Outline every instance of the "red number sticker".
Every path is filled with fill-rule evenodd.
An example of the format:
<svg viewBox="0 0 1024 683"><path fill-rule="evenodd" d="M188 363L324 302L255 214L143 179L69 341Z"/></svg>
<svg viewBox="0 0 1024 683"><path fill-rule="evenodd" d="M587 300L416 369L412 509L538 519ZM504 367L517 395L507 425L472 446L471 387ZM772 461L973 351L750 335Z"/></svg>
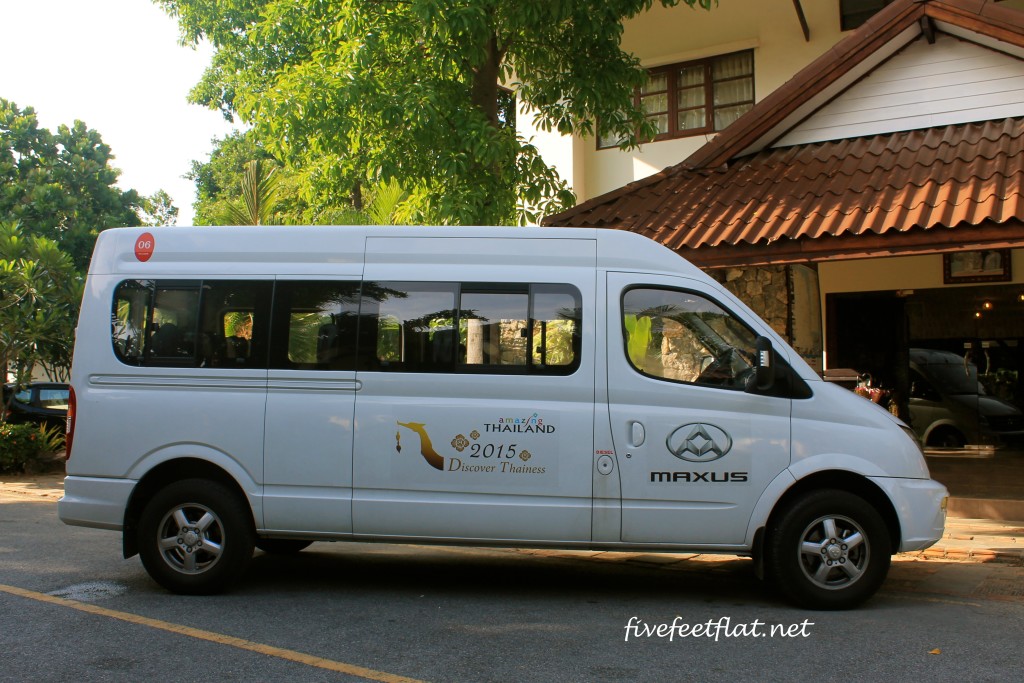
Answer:
<svg viewBox="0 0 1024 683"><path fill-rule="evenodd" d="M135 254L138 260L144 262L148 261L154 253L155 240L152 234L147 232L141 235L137 240L134 248Z"/></svg>

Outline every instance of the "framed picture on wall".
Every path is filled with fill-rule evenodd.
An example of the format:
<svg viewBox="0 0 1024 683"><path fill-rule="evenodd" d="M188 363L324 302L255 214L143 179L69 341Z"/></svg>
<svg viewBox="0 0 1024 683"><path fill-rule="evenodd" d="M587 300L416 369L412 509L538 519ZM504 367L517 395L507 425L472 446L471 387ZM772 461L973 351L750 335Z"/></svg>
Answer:
<svg viewBox="0 0 1024 683"><path fill-rule="evenodd" d="M944 254L944 284L951 284L987 282L1002 282L1011 280L1011 255L1009 249L993 249L956 252Z"/></svg>

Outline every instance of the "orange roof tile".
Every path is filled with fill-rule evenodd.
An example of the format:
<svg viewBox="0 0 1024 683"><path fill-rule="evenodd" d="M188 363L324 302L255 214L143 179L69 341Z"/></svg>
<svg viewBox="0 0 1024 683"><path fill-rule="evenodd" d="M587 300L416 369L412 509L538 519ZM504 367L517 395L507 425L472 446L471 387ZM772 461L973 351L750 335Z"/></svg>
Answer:
<svg viewBox="0 0 1024 683"><path fill-rule="evenodd" d="M700 264L764 263L827 258L831 252L861 257L881 252L925 253L932 242L937 252L965 245L1024 244L1024 118L1012 118L907 131L773 149L768 147L811 99L835 96L849 77L896 36L920 21L937 21L1024 49L1024 13L996 6L992 0L897 0L757 104L728 128L681 163L545 219L543 225L609 227L642 233L678 251L715 247L715 251L687 252L687 257ZM947 229L971 227L970 236L950 237ZM808 241L833 236L819 244Z"/></svg>
<svg viewBox="0 0 1024 683"><path fill-rule="evenodd" d="M785 238L794 239L954 227L963 224L976 225L986 222L1024 221L1024 119L1013 118L766 150L713 171L679 171L573 215L570 225L620 228L642 233L674 249L695 249L708 246L769 243Z"/></svg>

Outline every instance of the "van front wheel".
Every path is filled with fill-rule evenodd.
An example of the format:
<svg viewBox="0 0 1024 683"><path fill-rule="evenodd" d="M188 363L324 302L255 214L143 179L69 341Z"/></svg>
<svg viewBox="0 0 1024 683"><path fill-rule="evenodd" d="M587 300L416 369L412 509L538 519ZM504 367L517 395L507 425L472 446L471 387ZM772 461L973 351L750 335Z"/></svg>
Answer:
<svg viewBox="0 0 1024 683"><path fill-rule="evenodd" d="M206 479L192 479L175 482L160 490L144 508L138 524L138 546L143 565L155 581L172 592L184 594L211 594L223 591L229 582L241 575L253 555L255 535L248 507L236 494L221 484Z"/></svg>
<svg viewBox="0 0 1024 683"><path fill-rule="evenodd" d="M801 606L813 609L846 609L854 607L871 597L885 580L890 563L891 546L887 526L879 513L864 499L844 491L834 490L820 490L799 498L782 511L769 528L765 552L766 572L785 595Z"/></svg>

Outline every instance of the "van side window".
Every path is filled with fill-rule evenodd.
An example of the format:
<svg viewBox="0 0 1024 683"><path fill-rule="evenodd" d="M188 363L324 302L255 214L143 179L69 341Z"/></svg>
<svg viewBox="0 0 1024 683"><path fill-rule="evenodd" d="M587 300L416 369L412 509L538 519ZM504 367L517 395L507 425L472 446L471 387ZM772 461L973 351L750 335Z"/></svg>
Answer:
<svg viewBox="0 0 1024 683"><path fill-rule="evenodd" d="M456 341L456 285L445 283L385 283L366 283L363 294L361 314L366 322L376 329L375 351L372 369L402 372L452 372L454 364Z"/></svg>
<svg viewBox="0 0 1024 683"><path fill-rule="evenodd" d="M511 366L526 367L530 344L528 328L529 306L529 291L526 285L504 287L494 286L463 286L461 290L459 312L459 364L467 370L479 369L483 366Z"/></svg>
<svg viewBox="0 0 1024 683"><path fill-rule="evenodd" d="M580 292L569 285L531 285L531 361L534 368L557 374L569 374L577 369L580 361L582 308Z"/></svg>
<svg viewBox="0 0 1024 683"><path fill-rule="evenodd" d="M359 282L300 282L282 281L277 283L275 294L274 344L271 356L271 367L279 369L355 370L358 326Z"/></svg>
<svg viewBox="0 0 1024 683"><path fill-rule="evenodd" d="M266 320L268 316L272 283L268 282L145 280L131 280L120 283L115 292L112 315L112 338L115 354L123 363L153 367L266 367Z"/></svg>
<svg viewBox="0 0 1024 683"><path fill-rule="evenodd" d="M115 356L125 364L156 367L257 368L348 371L529 374L572 374L580 365L582 296L574 286L557 284L455 283L326 281L130 280L119 283L114 295L111 332Z"/></svg>
<svg viewBox="0 0 1024 683"><path fill-rule="evenodd" d="M266 368L268 329L272 283L268 281L243 282L237 281L204 281L202 289L199 363L200 367L229 368Z"/></svg>
<svg viewBox="0 0 1024 683"><path fill-rule="evenodd" d="M441 372L519 374L533 373L570 374L579 366L581 298L578 290L568 285L476 283L429 283L369 282L364 284L362 295L360 344L372 344L376 353L359 355L367 359L359 369L398 372Z"/></svg>
<svg viewBox="0 0 1024 683"><path fill-rule="evenodd" d="M623 332L628 360L639 372L659 379L733 389L743 389L754 370L756 354L756 334L714 302L691 292L651 288L634 288L623 295Z"/></svg>

